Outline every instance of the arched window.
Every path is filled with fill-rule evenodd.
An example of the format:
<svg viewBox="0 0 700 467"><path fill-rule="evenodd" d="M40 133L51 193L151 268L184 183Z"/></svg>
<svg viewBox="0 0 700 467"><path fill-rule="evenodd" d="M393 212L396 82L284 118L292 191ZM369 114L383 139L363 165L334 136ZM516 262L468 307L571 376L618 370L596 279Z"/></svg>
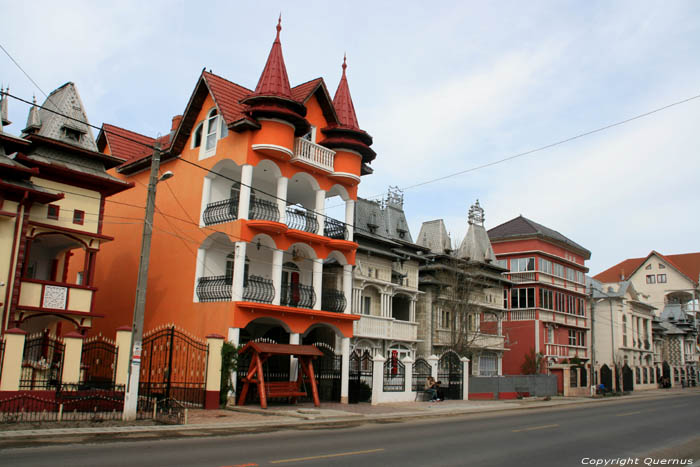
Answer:
<svg viewBox="0 0 700 467"><path fill-rule="evenodd" d="M203 123L200 123L196 128L194 132L194 135L192 139L192 148L197 148L201 146L202 136L203 127Z"/></svg>
<svg viewBox="0 0 700 467"><path fill-rule="evenodd" d="M622 320L622 326L623 342L623 346L627 348L627 319L625 315L623 315Z"/></svg>
<svg viewBox="0 0 700 467"><path fill-rule="evenodd" d="M214 149L216 145L218 130L218 113L216 109L213 109L209 114L207 118L207 122L206 143L205 149L208 151Z"/></svg>

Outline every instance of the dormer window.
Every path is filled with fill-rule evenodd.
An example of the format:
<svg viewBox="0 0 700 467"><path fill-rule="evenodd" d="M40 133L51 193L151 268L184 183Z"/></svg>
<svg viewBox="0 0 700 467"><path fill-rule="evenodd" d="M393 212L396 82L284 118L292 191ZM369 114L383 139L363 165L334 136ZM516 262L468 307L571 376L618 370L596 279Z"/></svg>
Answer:
<svg viewBox="0 0 700 467"><path fill-rule="evenodd" d="M82 132L76 129L64 126L63 128L62 126L62 135L64 139L75 142L80 142L82 137Z"/></svg>

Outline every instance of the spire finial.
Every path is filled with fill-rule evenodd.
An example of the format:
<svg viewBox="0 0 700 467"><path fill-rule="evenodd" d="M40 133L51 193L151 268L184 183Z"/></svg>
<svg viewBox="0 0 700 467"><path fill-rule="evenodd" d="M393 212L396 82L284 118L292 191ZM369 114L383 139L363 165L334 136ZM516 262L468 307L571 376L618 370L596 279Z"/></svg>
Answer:
<svg viewBox="0 0 700 467"><path fill-rule="evenodd" d="M281 11L280 13L277 26L276 25L277 34L275 42L276 41L280 41L280 33L282 28L281 25Z"/></svg>
<svg viewBox="0 0 700 467"><path fill-rule="evenodd" d="M347 67L346 60L346 53L344 53L344 55L342 67L343 71L343 75L345 75L345 71Z"/></svg>

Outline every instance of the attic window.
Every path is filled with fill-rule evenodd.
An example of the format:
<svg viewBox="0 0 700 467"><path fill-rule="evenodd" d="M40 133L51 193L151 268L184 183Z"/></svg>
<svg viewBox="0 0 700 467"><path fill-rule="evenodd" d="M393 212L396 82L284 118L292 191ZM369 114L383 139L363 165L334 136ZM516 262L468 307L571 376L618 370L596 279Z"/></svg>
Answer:
<svg viewBox="0 0 700 467"><path fill-rule="evenodd" d="M209 114L207 124L206 151L213 150L216 146L217 137L218 117L218 113L216 109L213 109Z"/></svg>
<svg viewBox="0 0 700 467"><path fill-rule="evenodd" d="M76 129L64 126L63 128L62 126L63 137L68 140L76 142L80 142L82 137L82 132Z"/></svg>
<svg viewBox="0 0 700 467"><path fill-rule="evenodd" d="M196 148L201 146L202 137L203 123L200 123L195 130L194 135L192 141L192 148Z"/></svg>
<svg viewBox="0 0 700 467"><path fill-rule="evenodd" d="M659 269L665 269L665 265L661 263L658 264Z"/></svg>
<svg viewBox="0 0 700 467"><path fill-rule="evenodd" d="M652 265L650 264L648 264L645 268L645 270L650 270L652 269Z"/></svg>

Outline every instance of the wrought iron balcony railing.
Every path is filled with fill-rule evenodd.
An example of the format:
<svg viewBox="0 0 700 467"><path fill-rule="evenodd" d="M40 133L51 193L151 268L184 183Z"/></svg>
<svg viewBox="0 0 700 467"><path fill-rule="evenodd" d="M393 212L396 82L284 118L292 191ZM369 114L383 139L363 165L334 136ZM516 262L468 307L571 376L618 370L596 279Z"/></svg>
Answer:
<svg viewBox="0 0 700 467"><path fill-rule="evenodd" d="M259 276L250 275L248 278L244 286L243 297L242 297L244 301L250 301L264 303L272 303L275 293L274 286L272 281Z"/></svg>
<svg viewBox="0 0 700 467"><path fill-rule="evenodd" d="M324 232L324 236L334 239L347 240L348 238L348 231L347 227L345 223L329 217L325 218Z"/></svg>
<svg viewBox="0 0 700 467"><path fill-rule="evenodd" d="M281 291L281 305L285 306L305 308L313 308L315 303L316 297L313 287L300 284L283 284Z"/></svg>
<svg viewBox="0 0 700 467"><path fill-rule="evenodd" d="M315 214L306 209L299 206L288 206L286 212L287 214L286 219L286 223L290 228L311 233L318 233L318 221Z"/></svg>
<svg viewBox="0 0 700 467"><path fill-rule="evenodd" d="M249 214L249 219L254 220L265 220L279 222L280 218L280 214L276 202L258 198L251 196Z"/></svg>
<svg viewBox="0 0 700 467"><path fill-rule="evenodd" d="M208 204L203 214L203 221L205 225L211 225L236 220L238 216L238 211L239 197L237 196L232 198L211 203Z"/></svg>
<svg viewBox="0 0 700 467"><path fill-rule="evenodd" d="M321 308L325 311L340 313L344 312L347 304L346 298L343 292L335 289L322 289L322 303Z"/></svg>
<svg viewBox="0 0 700 467"><path fill-rule="evenodd" d="M232 277L228 276L209 276L207 277L200 277L197 282L196 291L198 298L200 302L225 301L230 301L232 298Z"/></svg>

